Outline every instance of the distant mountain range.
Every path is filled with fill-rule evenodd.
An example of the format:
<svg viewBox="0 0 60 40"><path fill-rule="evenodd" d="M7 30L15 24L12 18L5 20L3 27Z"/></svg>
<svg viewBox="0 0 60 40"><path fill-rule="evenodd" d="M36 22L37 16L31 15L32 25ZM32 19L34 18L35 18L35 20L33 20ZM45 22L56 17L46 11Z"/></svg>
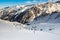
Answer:
<svg viewBox="0 0 60 40"><path fill-rule="evenodd" d="M52 22L53 24L53 22L60 23L59 19L60 21L60 1L58 1L54 3L50 3L38 4L24 5L19 5L11 7L7 7L0 9L0 19L4 20L8 20L12 22L14 22L15 21L23 24L30 23L34 22L36 20L40 20L40 22L50 22L48 23Z"/></svg>

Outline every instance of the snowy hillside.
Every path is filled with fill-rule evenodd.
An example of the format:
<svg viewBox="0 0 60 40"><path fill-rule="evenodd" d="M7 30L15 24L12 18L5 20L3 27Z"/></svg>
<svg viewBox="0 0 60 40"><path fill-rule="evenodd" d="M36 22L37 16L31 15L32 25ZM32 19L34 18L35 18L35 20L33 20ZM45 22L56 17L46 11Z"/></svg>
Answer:
<svg viewBox="0 0 60 40"><path fill-rule="evenodd" d="M19 24L17 23L16 24L14 23L14 26L13 23L10 22L6 22L6 21L0 21L0 40L60 40L60 24L43 23L39 24L37 26L39 26L39 27L37 27L39 29L35 31L31 29L31 30L26 30L30 28L27 27L27 29L25 29L26 28L25 25ZM51 27L53 30L50 29ZM41 29L41 28L43 28ZM16 25L16 26L15 26ZM23 27L24 27L24 28ZM43 29L43 30L42 30ZM49 31L50 30L50 31Z"/></svg>
<svg viewBox="0 0 60 40"><path fill-rule="evenodd" d="M44 31L45 30L46 31L59 30L58 28L60 28L59 26L60 22L60 3L56 2L57 3L50 3L38 4L24 5L20 6L22 5L19 5L11 7L7 7L0 10L0 15L1 13L0 18L3 20L0 20L1 21L6 20L11 21L14 26L18 26L22 27L23 29L33 30L37 30ZM18 22L17 23L14 25L14 22ZM22 22L22 26L21 25ZM59 31L58 33L60 33ZM8 23L9 23L9 22L8 21ZM19 25L19 23L20 23L20 24ZM58 26L58 27L57 28L57 26Z"/></svg>

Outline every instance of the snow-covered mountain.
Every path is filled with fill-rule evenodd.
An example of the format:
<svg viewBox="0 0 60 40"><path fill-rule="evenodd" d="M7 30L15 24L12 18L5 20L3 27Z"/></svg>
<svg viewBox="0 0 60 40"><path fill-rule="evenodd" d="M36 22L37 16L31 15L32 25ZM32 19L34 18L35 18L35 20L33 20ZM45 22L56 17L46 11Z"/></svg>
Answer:
<svg viewBox="0 0 60 40"><path fill-rule="evenodd" d="M25 5L21 6L21 4L19 7L19 5L11 7L8 7L0 9L0 19L5 20L10 20L8 21L14 22L22 23L22 26L24 29L33 30L42 30L40 31L45 30L47 31L52 30L60 30L56 28L59 28L60 28L59 26L60 22L60 3L58 2L54 3L50 3L38 4ZM16 23L17 24L13 23L13 25L16 25L14 26L19 25L21 26L21 25ZM0 20L0 21L1 21L2 20ZM8 23L9 23L10 22L8 22ZM59 27L57 27L57 26L58 26Z"/></svg>
<svg viewBox="0 0 60 40"><path fill-rule="evenodd" d="M60 2L58 1L55 3L50 3L38 4L24 5L16 5L18 6L7 7L0 9L0 40L60 40Z"/></svg>
<svg viewBox="0 0 60 40"><path fill-rule="evenodd" d="M24 5L21 6L21 5L13 6L13 7L7 7L0 10L0 14L2 14L0 16L0 18L5 20L9 20L9 21L16 21L24 24L25 23L31 22L34 21L34 19L38 18L39 17L42 18L42 19L45 18L46 20L51 20L51 19L54 19L55 20L55 19L57 20L56 18L60 19L58 18L60 14L60 3L57 3L57 2L56 3L44 3L44 4L35 4L33 5L32 3L31 5L26 5L25 7ZM44 17L42 18L42 17ZM52 18L50 19L50 18ZM46 17L46 18L45 17ZM45 21L45 20L44 21Z"/></svg>

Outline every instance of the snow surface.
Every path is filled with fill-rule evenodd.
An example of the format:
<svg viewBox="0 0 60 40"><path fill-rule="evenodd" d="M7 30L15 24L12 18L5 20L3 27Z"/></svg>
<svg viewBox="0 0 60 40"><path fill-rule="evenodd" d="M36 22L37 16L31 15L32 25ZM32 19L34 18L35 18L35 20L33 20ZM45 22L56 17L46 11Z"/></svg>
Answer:
<svg viewBox="0 0 60 40"><path fill-rule="evenodd" d="M37 29L42 28L44 31L36 30L35 32L34 30L28 30L29 29L28 26L21 24L16 23L14 24L14 22L12 23L12 22L8 22L8 21L7 22L6 21L5 22L0 20L0 40L60 40L60 27L59 27L60 26L59 23L55 24L52 23L52 24L51 23L40 23L40 27L37 27ZM51 28L52 27L53 28L53 30L49 31L49 28ZM39 26L38 23L37 26ZM51 27L50 27L51 26ZM52 26L53 26L53 27Z"/></svg>

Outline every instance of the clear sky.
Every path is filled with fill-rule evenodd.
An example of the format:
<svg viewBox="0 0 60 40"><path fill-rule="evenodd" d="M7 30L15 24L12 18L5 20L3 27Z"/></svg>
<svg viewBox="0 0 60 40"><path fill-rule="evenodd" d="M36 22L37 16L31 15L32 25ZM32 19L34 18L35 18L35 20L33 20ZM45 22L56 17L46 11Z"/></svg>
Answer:
<svg viewBox="0 0 60 40"><path fill-rule="evenodd" d="M23 3L23 4L28 3L38 2L36 3L40 2L47 2L49 0L35 0L37 1L33 0L0 0L0 9L2 7L15 5Z"/></svg>
<svg viewBox="0 0 60 40"><path fill-rule="evenodd" d="M0 0L0 2L22 2L31 1L35 1L33 0ZM39 1L48 1L46 0L36 0Z"/></svg>
<svg viewBox="0 0 60 40"><path fill-rule="evenodd" d="M38 3L47 2L49 0L0 0L0 8L8 6L13 6L19 4L31 3ZM57 0L53 0L55 1Z"/></svg>

